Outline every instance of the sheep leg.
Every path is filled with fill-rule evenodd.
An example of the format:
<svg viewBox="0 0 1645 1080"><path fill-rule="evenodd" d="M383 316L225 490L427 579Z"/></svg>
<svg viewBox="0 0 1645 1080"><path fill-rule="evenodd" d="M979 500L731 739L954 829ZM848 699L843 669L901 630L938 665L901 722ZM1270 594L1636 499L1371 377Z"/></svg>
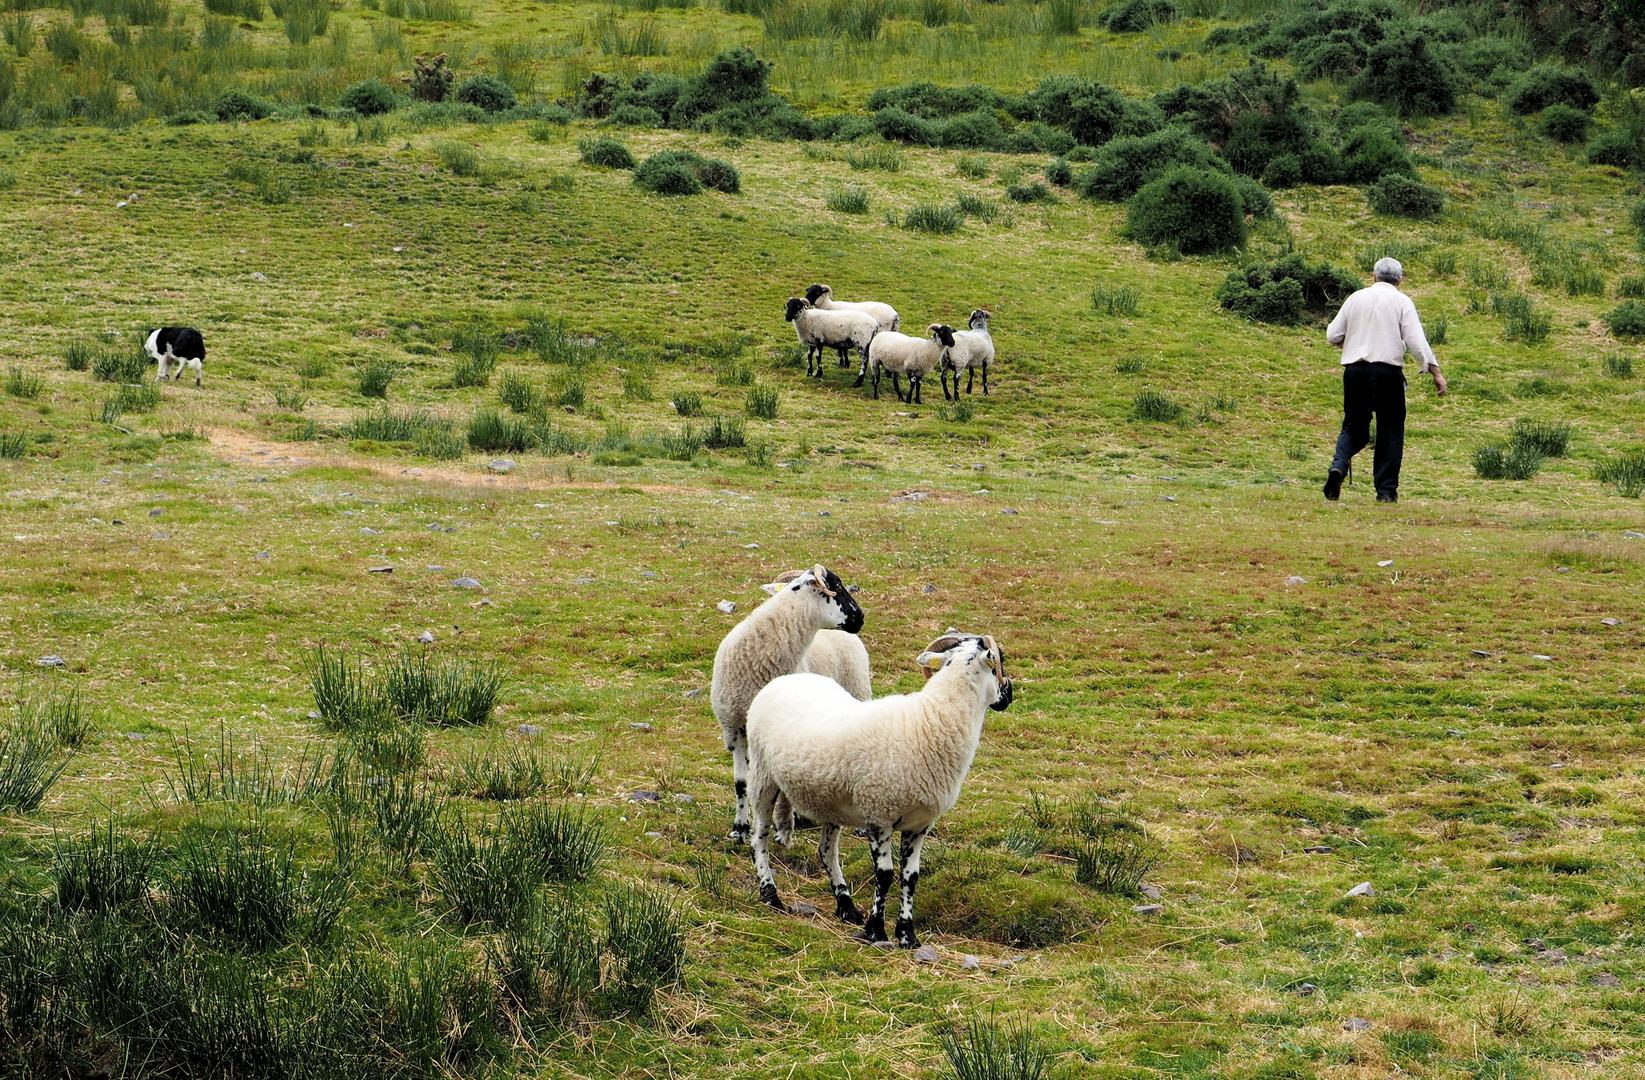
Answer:
<svg viewBox="0 0 1645 1080"><path fill-rule="evenodd" d="M751 843L757 881L761 901L781 911L786 911L786 907L779 896L770 864L769 851L773 822L773 808L779 794L778 787L761 774L753 800L754 826Z"/></svg>
<svg viewBox="0 0 1645 1080"><path fill-rule="evenodd" d="M948 385L949 366L945 365L940 370L940 380L945 402L950 400ZM957 369L955 372L955 389L957 394L958 387Z"/></svg>
<svg viewBox="0 0 1645 1080"><path fill-rule="evenodd" d="M968 376L966 393L970 395L973 391L973 386L975 378L975 369L968 369ZM984 368L984 391L986 395L986 368ZM957 397L958 393L957 374L955 388Z"/></svg>
<svg viewBox="0 0 1645 1080"><path fill-rule="evenodd" d="M891 375L894 391L897 395L899 401L906 403L904 400L899 378L899 373L892 369Z"/></svg>
<svg viewBox="0 0 1645 1080"><path fill-rule="evenodd" d="M838 365L841 369L849 367L848 346L840 345L836 347L838 358ZM819 368L821 366L819 357Z"/></svg>
<svg viewBox="0 0 1645 1080"><path fill-rule="evenodd" d="M870 824L868 828L868 841L875 866L875 894L871 910L859 935L864 941L875 942L888 940L884 921L887 897L894 878L892 843L889 833L878 825Z"/></svg>
<svg viewBox="0 0 1645 1080"><path fill-rule="evenodd" d="M819 860L827 870L837 905L836 915L841 921L854 925L862 925L864 920L862 915L854 903L849 885L846 881L840 863L840 841L842 829L837 825L825 821L822 825L822 834L818 847Z"/></svg>
<svg viewBox="0 0 1645 1080"><path fill-rule="evenodd" d="M985 397L988 393L988 369L985 365L983 369L982 386Z"/></svg>
<svg viewBox="0 0 1645 1080"><path fill-rule="evenodd" d="M905 948L915 948L920 944L913 928L913 899L919 876L920 858L926 830L915 832L903 832L901 839L901 858L902 866L900 914L896 924L896 935L899 946Z"/></svg>
<svg viewBox="0 0 1645 1080"><path fill-rule="evenodd" d="M872 383L873 389L873 398L877 401L879 387L881 379L881 367L875 364ZM856 385L861 385L861 379L860 377Z"/></svg>
<svg viewBox="0 0 1645 1080"><path fill-rule="evenodd" d="M786 848L790 844L795 826L794 821L794 814L788 797L779 790L774 806L775 836L776 842Z"/></svg>
<svg viewBox="0 0 1645 1080"><path fill-rule="evenodd" d="M869 357L867 347L860 349L862 361L857 378L853 384L853 388L859 388L863 386L869 363Z"/></svg>
<svg viewBox="0 0 1645 1080"><path fill-rule="evenodd" d="M916 404L923 404L923 376L916 376L910 375L910 402Z"/></svg>
<svg viewBox="0 0 1645 1080"><path fill-rule="evenodd" d="M738 843L748 843L750 828L748 796L748 779L749 765L746 728L741 728L727 741L727 748L733 756L736 803L734 822L729 838Z"/></svg>

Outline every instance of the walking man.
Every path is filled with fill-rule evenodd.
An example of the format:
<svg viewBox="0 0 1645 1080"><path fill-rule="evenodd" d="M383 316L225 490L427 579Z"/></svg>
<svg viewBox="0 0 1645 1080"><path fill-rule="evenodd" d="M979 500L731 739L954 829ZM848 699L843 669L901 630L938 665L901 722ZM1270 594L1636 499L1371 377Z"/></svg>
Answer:
<svg viewBox="0 0 1645 1080"><path fill-rule="evenodd" d="M1334 457L1323 490L1327 500L1336 501L1353 456L1370 442L1369 427L1374 412L1377 424L1373 463L1373 480L1378 502L1397 503L1406 411L1403 361L1407 350L1419 360L1418 373L1431 373L1437 395L1444 396L1448 387L1425 336L1413 301L1398 289L1404 270L1396 259L1384 257L1374 264L1374 284L1351 294L1327 329L1327 341L1342 349L1344 418Z"/></svg>

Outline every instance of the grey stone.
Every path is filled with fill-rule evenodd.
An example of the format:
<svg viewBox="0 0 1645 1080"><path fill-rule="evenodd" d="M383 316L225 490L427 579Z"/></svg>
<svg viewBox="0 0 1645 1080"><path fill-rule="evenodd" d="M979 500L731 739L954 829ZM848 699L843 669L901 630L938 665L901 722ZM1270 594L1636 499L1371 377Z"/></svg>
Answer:
<svg viewBox="0 0 1645 1080"><path fill-rule="evenodd" d="M36 666L49 667L59 667L66 666L66 661L60 656L54 654L41 657L35 660Z"/></svg>
<svg viewBox="0 0 1645 1080"><path fill-rule="evenodd" d="M960 963L962 970L976 970L980 969L980 961L978 957L972 954L963 954Z"/></svg>
<svg viewBox="0 0 1645 1080"><path fill-rule="evenodd" d="M494 472L502 473L506 473L511 471L518 466L512 459L500 458L491 461L488 465L488 469Z"/></svg>
<svg viewBox="0 0 1645 1080"><path fill-rule="evenodd" d="M430 565L425 568L430 572L439 572L443 571L443 565Z"/></svg>
<svg viewBox="0 0 1645 1080"><path fill-rule="evenodd" d="M648 579L656 579L658 576L655 571L646 570L640 572L639 576Z"/></svg>
<svg viewBox="0 0 1645 1080"><path fill-rule="evenodd" d="M360 528L360 533L363 535L379 535L381 534L380 530L377 530L368 526L364 526Z"/></svg>
<svg viewBox="0 0 1645 1080"><path fill-rule="evenodd" d="M1301 996L1308 996L1312 995L1318 991L1318 987L1314 984L1308 982L1304 982L1297 985L1294 989L1297 994Z"/></svg>
<svg viewBox="0 0 1645 1080"><path fill-rule="evenodd" d="M717 610L725 614L729 614L734 613L738 605L734 602L723 600L716 605Z"/></svg>
<svg viewBox="0 0 1645 1080"><path fill-rule="evenodd" d="M629 801L640 803L655 803L661 801L661 795L655 791L641 790L636 790L630 794Z"/></svg>
<svg viewBox="0 0 1645 1080"><path fill-rule="evenodd" d="M247 512L247 508L244 505L236 504L231 508L236 512L242 513Z"/></svg>
<svg viewBox="0 0 1645 1080"><path fill-rule="evenodd" d="M171 538L171 534L164 532L157 531L152 534L152 538L159 540L168 540Z"/></svg>
<svg viewBox="0 0 1645 1080"><path fill-rule="evenodd" d="M884 951L895 951L898 947L897 943L893 941L878 941L871 943L872 947Z"/></svg>
<svg viewBox="0 0 1645 1080"><path fill-rule="evenodd" d="M1003 508L998 512L1002 515L1013 516L1019 515L1020 511L1014 508L1008 508Z"/></svg>
<svg viewBox="0 0 1645 1080"><path fill-rule="evenodd" d="M1131 910L1138 915L1147 916L1154 916L1162 913L1163 909L1163 904L1151 904L1137 905L1133 906Z"/></svg>
<svg viewBox="0 0 1645 1080"><path fill-rule="evenodd" d="M757 543L751 543L743 545L744 550L758 550L761 546Z"/></svg>
<svg viewBox="0 0 1645 1080"><path fill-rule="evenodd" d="M1381 560L1376 563L1379 568L1386 568L1394 565L1394 559L1387 559L1385 560Z"/></svg>
<svg viewBox="0 0 1645 1080"><path fill-rule="evenodd" d="M1285 584L1289 586L1297 586L1307 584L1307 579L1297 575L1291 575L1286 578Z"/></svg>
<svg viewBox="0 0 1645 1080"><path fill-rule="evenodd" d="M152 518L160 516L163 512L161 508L155 508L148 511L148 516Z"/></svg>
<svg viewBox="0 0 1645 1080"><path fill-rule="evenodd" d="M534 736L540 734L543 730L540 726L528 723L521 723L517 728L518 733L524 736Z"/></svg>
<svg viewBox="0 0 1645 1080"><path fill-rule="evenodd" d="M1620 625L1620 620L1610 617L1601 620L1602 625L1613 627Z"/></svg>
<svg viewBox="0 0 1645 1080"><path fill-rule="evenodd" d="M1544 654L1532 654L1532 659L1542 661L1547 661L1551 662L1554 658L1552 656Z"/></svg>
<svg viewBox="0 0 1645 1080"><path fill-rule="evenodd" d="M1151 900L1157 900L1161 899L1162 894L1160 889L1156 886L1151 884L1142 884L1139 889L1143 896Z"/></svg>
<svg viewBox="0 0 1645 1080"><path fill-rule="evenodd" d="M938 952L931 945L922 945L916 949L912 955L913 960L917 963L926 964L936 964L940 959Z"/></svg>
<svg viewBox="0 0 1645 1080"><path fill-rule="evenodd" d="M452 582L453 587L460 589L470 590L484 588L478 580L471 577L464 576L456 579Z"/></svg>
<svg viewBox="0 0 1645 1080"><path fill-rule="evenodd" d="M271 553L265 550L257 552L254 556L255 559L262 560L267 560L271 558Z"/></svg>
<svg viewBox="0 0 1645 1080"><path fill-rule="evenodd" d="M830 517L832 516L830 511L825 510L819 512L819 517Z"/></svg>
<svg viewBox="0 0 1645 1080"><path fill-rule="evenodd" d="M1344 1030L1352 1032L1363 1032L1371 1029L1373 1025L1370 1021L1357 1017L1349 1017L1342 1025Z"/></svg>
<svg viewBox="0 0 1645 1080"><path fill-rule="evenodd" d="M1173 482L1178 480L1177 476L1160 475L1156 478L1162 481L1166 481Z"/></svg>
<svg viewBox="0 0 1645 1080"><path fill-rule="evenodd" d="M653 839L659 839L663 836L660 832L654 831L648 831L644 833L645 837Z"/></svg>
<svg viewBox="0 0 1645 1080"><path fill-rule="evenodd" d="M922 490L917 490L890 497L888 501L894 503L908 503L922 501L930 497L930 493Z"/></svg>
<svg viewBox="0 0 1645 1080"><path fill-rule="evenodd" d="M125 525L126 523L123 519L115 518L111 520L110 524L115 525Z"/></svg>
<svg viewBox="0 0 1645 1080"><path fill-rule="evenodd" d="M253 280L262 281L266 281L269 279L262 272L252 272L251 277Z"/></svg>
<svg viewBox="0 0 1645 1080"><path fill-rule="evenodd" d="M1359 884L1348 891L1345 895L1348 897L1373 897L1377 894L1371 882L1367 881Z"/></svg>
<svg viewBox="0 0 1645 1080"><path fill-rule="evenodd" d="M382 566L369 567L367 572L373 574L392 574L394 570L393 566L386 565Z"/></svg>
<svg viewBox="0 0 1645 1080"><path fill-rule="evenodd" d="M691 804L695 801L693 796L687 793L675 793L673 797L675 801L684 804Z"/></svg>
<svg viewBox="0 0 1645 1080"><path fill-rule="evenodd" d="M592 584L597 580L592 577L581 577L573 579L572 583L578 585Z"/></svg>
<svg viewBox="0 0 1645 1080"><path fill-rule="evenodd" d="M1018 955L1011 958L1011 963L1019 963L1028 959L1027 955Z"/></svg>
<svg viewBox="0 0 1645 1080"><path fill-rule="evenodd" d="M1622 533L1624 539L1645 539L1645 533L1631 530L1627 530Z"/></svg>
<svg viewBox="0 0 1645 1080"><path fill-rule="evenodd" d="M1447 729L1445 734L1449 737L1465 737L1465 732L1458 729Z"/></svg>
<svg viewBox="0 0 1645 1080"><path fill-rule="evenodd" d="M936 586L929 583L927 583L922 586L922 593L927 594L933 594L938 591Z"/></svg>
<svg viewBox="0 0 1645 1080"><path fill-rule="evenodd" d="M1333 847L1325 845L1308 846L1303 849L1305 853L1312 854L1332 854L1335 850Z"/></svg>
<svg viewBox="0 0 1645 1080"><path fill-rule="evenodd" d="M321 719L321 714L316 710L310 710L307 714L307 719L312 720L317 720Z"/></svg>
<svg viewBox="0 0 1645 1080"><path fill-rule="evenodd" d="M421 643L426 644L430 644L435 641L435 637L432 631L426 630L419 634L416 640Z"/></svg>
<svg viewBox="0 0 1645 1080"><path fill-rule="evenodd" d="M683 692L683 696L687 699L695 699L701 697L704 692L702 688L694 688Z"/></svg>
<svg viewBox="0 0 1645 1080"><path fill-rule="evenodd" d="M639 732L651 732L655 730L653 724L646 722L631 722L629 725L630 729Z"/></svg>
<svg viewBox="0 0 1645 1080"><path fill-rule="evenodd" d="M1470 651L1473 656L1481 658L1489 658L1493 655L1489 651L1474 649Z"/></svg>
<svg viewBox="0 0 1645 1080"><path fill-rule="evenodd" d="M1178 501L1176 496L1168 495L1163 495L1159 497L1163 501L1168 501L1174 503Z"/></svg>
<svg viewBox="0 0 1645 1080"><path fill-rule="evenodd" d="M801 902L789 905L788 912L793 915L801 917L812 918L819 917L821 913L818 908L810 904Z"/></svg>

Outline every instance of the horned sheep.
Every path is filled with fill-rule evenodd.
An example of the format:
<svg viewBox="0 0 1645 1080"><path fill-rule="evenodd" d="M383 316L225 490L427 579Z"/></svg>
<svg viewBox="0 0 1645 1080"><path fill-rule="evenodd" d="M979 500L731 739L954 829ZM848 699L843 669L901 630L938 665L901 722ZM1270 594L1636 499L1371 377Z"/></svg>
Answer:
<svg viewBox="0 0 1645 1080"><path fill-rule="evenodd" d="M981 369L983 394L988 395L988 376L995 357L995 348L989 329L990 313L983 309L974 309L968 319L969 330L954 332L955 344L948 352L941 375L945 400L948 399L947 375L953 372L954 384L953 398L959 400L959 375L962 370L968 372L966 392L971 393L977 370Z"/></svg>
<svg viewBox="0 0 1645 1080"><path fill-rule="evenodd" d="M847 350L855 346L866 366L870 343L879 328L873 317L863 312L846 310L832 311L817 310L803 298L790 298L785 309L785 319L793 323L800 342L807 346L807 375L821 379L823 372L822 352L824 348L832 348L838 353L841 367L847 366Z"/></svg>
<svg viewBox="0 0 1645 1080"><path fill-rule="evenodd" d="M891 373L893 388L899 399L911 404L922 403L921 389L924 377L943 363L955 340L953 330L945 324L929 324L927 338L918 338L886 330L876 335L870 344L864 366L854 385L860 387L870 366L873 370L873 396L877 399L882 369ZM898 379L899 374L906 375L909 381L909 395L904 400Z"/></svg>
<svg viewBox="0 0 1645 1080"><path fill-rule="evenodd" d="M805 298L814 306L823 311L844 310L855 310L864 312L874 317L881 331L900 331L900 314L890 305L882 302L872 301L847 302L833 299L832 288L825 284L814 284L806 290Z"/></svg>

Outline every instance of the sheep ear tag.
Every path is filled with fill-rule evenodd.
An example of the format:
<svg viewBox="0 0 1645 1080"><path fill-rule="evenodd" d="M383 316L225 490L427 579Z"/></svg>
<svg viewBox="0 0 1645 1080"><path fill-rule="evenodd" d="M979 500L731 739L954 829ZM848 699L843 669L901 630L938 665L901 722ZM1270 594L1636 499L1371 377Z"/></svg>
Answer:
<svg viewBox="0 0 1645 1080"><path fill-rule="evenodd" d="M916 658L916 662L920 667L927 682L931 679L935 670L941 668L946 663L947 657L946 653L934 652L923 652Z"/></svg>
<svg viewBox="0 0 1645 1080"><path fill-rule="evenodd" d="M762 584L761 588L767 596L774 596L786 586L776 583Z"/></svg>

